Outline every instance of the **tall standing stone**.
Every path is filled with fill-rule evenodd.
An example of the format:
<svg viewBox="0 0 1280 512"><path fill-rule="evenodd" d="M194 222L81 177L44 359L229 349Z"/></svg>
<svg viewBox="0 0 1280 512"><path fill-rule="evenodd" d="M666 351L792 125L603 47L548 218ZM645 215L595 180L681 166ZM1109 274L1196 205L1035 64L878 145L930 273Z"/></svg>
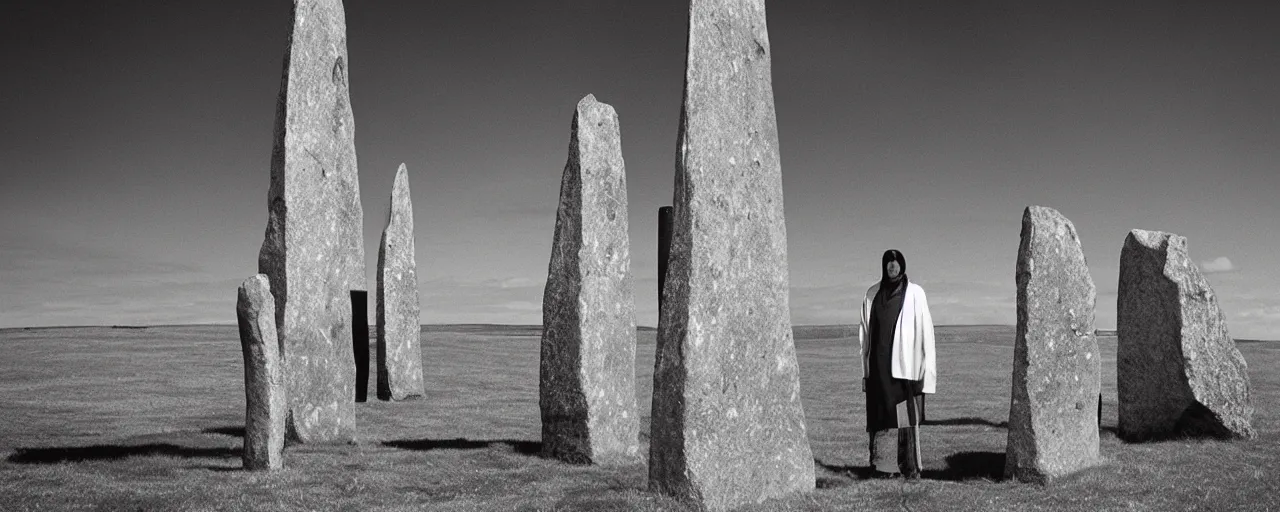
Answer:
<svg viewBox="0 0 1280 512"><path fill-rule="evenodd" d="M355 438L354 387L350 290L366 290L361 209L354 138L353 117L349 99L344 5L340 0L294 0L292 27L277 106L269 198L269 218L259 258L259 271L268 276L275 299L276 318L289 398L288 436L299 442L338 442Z"/></svg>
<svg viewBox="0 0 1280 512"><path fill-rule="evenodd" d="M673 229L655 362L648 486L710 510L723 510L815 487L814 461L807 436L790 318L786 232L777 128L771 82L770 46L763 0L690 0L684 99L679 134L675 179Z"/></svg>
<svg viewBox="0 0 1280 512"><path fill-rule="evenodd" d="M661 311L663 303L663 294L665 290L665 282L667 271L667 267L670 251L673 207L669 206L663 206L659 208L658 232L658 291L659 311Z"/></svg>
<svg viewBox="0 0 1280 512"><path fill-rule="evenodd" d="M257 274L244 282L238 289L237 316L245 370L246 417L242 459L245 470L274 470L283 468L283 453L287 399L275 324L275 307L268 280L265 275Z"/></svg>
<svg viewBox="0 0 1280 512"><path fill-rule="evenodd" d="M377 325L377 395L380 400L400 400L425 394L420 343L421 321L414 241L413 212L406 167L401 163L395 175L388 221L383 233L378 256L376 321Z"/></svg>
<svg viewBox="0 0 1280 512"><path fill-rule="evenodd" d="M1251 423L1253 412L1246 362L1227 331L1226 320L1211 287L1188 254L1186 237L1155 231L1133 230L1126 238L1121 252L1117 309L1117 367L1119 434L1126 439L1139 440L1185 435L1224 438L1253 438L1255 433Z"/></svg>
<svg viewBox="0 0 1280 512"><path fill-rule="evenodd" d="M637 457L639 423L635 394L635 332L633 286L630 271L626 181L617 116L613 108L588 95L579 102L573 118L568 160L563 173L553 244L544 296L540 372L540 404L542 424L542 452L546 456L579 463L617 463Z"/></svg>
<svg viewBox="0 0 1280 512"><path fill-rule="evenodd" d="M1076 230L1069 220L1051 208L1032 206L1024 211L1016 271L1017 291L1017 325L1005 473L1006 477L1035 482L1045 482L1096 464L1099 460L1099 441L1097 415L1101 365L1094 327L1096 292Z"/></svg>

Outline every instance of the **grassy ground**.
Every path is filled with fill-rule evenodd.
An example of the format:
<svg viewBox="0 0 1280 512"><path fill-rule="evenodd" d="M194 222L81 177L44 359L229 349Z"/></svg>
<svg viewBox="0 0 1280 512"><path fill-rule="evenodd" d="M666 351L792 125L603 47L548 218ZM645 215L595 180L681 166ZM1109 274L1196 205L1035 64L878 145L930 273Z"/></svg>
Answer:
<svg viewBox="0 0 1280 512"><path fill-rule="evenodd" d="M369 402L356 405L360 435L355 445L289 447L284 471L269 474L239 471L244 399L240 347L234 326L195 327L22 329L0 332L0 510L683 510L678 502L647 492L645 461L609 468L570 465L537 458L540 431L537 401L538 329L491 326L438 326L423 330L424 364L429 392L424 399L400 403ZM797 341L805 409L818 477L818 490L745 508L749 510L844 510L864 508L912 510L1280 510L1280 342L1240 342L1250 370L1259 438L1246 442L1184 441L1126 445L1115 437L1115 338L1100 338L1104 363L1103 465L1046 487L1002 481L1013 335L1011 327L940 327L939 334L940 392L930 398L922 439L926 480L914 483L865 479L867 458L855 341L841 328L798 328ZM641 330L637 362L638 398L642 413L642 443L647 443L654 332Z"/></svg>

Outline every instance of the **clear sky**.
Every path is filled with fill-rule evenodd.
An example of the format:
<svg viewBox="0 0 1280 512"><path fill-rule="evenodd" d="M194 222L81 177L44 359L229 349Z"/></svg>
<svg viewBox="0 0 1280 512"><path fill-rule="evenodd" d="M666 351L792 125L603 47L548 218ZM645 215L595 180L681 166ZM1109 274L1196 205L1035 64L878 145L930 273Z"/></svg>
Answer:
<svg viewBox="0 0 1280 512"><path fill-rule="evenodd" d="M1202 262L1236 337L1280 340L1280 37L1280 3L1176 1L1001 2L775 0L767 4L789 241L792 320L798 324L855 323L857 300L877 276L880 254L890 247L905 253L911 278L925 287L938 324L1015 323L1014 271L1022 210L1032 203L1056 208L1076 224L1098 291L1097 326L1113 329L1120 247L1130 228L1159 229L1187 236L1193 259ZM274 111L290 21L290 1L247 0L209 2L48 0L6 3L0 21L0 284L0 326L234 322L236 287L255 270L265 226ZM670 203L683 75L687 3L673 0L471 1L347 1L349 65L370 284L396 166L406 162L413 194L423 323L537 324L573 107L588 92L616 107L629 186L632 267L640 325L656 324L656 222L658 206Z"/></svg>

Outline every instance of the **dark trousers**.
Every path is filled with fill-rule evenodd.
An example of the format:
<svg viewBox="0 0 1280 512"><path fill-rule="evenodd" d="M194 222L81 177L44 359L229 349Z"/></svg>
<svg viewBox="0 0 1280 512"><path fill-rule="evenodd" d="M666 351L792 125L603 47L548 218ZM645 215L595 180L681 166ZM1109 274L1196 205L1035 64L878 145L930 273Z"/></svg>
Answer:
<svg viewBox="0 0 1280 512"><path fill-rule="evenodd" d="M899 428L884 429L869 433L869 441L870 461L873 468L878 471L888 473L898 472L909 475L918 475L921 468L918 424L920 401L917 395L897 404Z"/></svg>

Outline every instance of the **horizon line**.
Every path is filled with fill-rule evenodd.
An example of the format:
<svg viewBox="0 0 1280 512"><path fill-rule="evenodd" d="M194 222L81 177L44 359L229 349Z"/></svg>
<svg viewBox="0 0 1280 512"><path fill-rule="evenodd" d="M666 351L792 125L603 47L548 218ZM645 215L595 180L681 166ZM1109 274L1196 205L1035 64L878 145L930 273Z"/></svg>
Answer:
<svg viewBox="0 0 1280 512"><path fill-rule="evenodd" d="M42 326L12 327L0 327L0 332L65 329L142 329L176 327L218 327L235 328L238 324L230 323L192 323L190 324L165 324L143 325L122 324L106 325L64 325ZM537 324L456 323L438 323L434 324L419 324L420 329L430 327L481 327L518 328L535 329L543 327ZM934 327L953 328L970 328L989 327L1016 328L1016 324L991 324L938 324ZM853 328L856 324L793 324L791 328ZM1280 338L1268 339L1230 337L1235 342L1280 342ZM1116 329L1103 329L1095 328L1095 336L1102 335L1113 338L1116 334ZM656 326L636 325L637 330L647 330L656 331ZM370 324L371 329L377 326Z"/></svg>
<svg viewBox="0 0 1280 512"><path fill-rule="evenodd" d="M202 326L237 327L236 323L211 322L207 323L144 324L80 324L0 327L0 330L29 329L96 328L135 329L164 327L195 327ZM510 324L486 322L442 322L440 323L426 323L418 324L422 327L433 326L491 326L514 327L542 327L542 324ZM935 324L935 327L983 327L987 326L1014 327L1016 324L982 323L974 324ZM835 324L805 324L793 323L792 327L850 327L858 325L853 323ZM656 326L636 324L636 328L656 329ZM1115 329L1094 329L1099 330L1110 331ZM376 327L371 322L370 327Z"/></svg>

